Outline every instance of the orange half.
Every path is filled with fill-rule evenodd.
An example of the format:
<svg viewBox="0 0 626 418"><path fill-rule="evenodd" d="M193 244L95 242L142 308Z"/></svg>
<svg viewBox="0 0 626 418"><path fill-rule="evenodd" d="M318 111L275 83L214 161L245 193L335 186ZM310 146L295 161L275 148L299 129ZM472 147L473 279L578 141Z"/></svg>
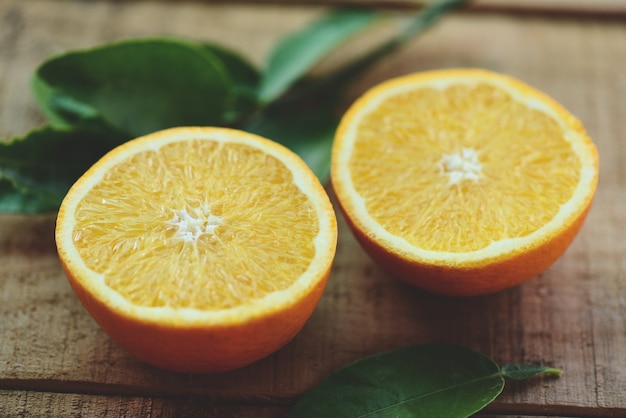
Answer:
<svg viewBox="0 0 626 418"><path fill-rule="evenodd" d="M385 268L406 281L433 292L451 295L475 295L494 292L516 285L542 272L561 256L579 231L592 202L598 179L598 153L580 122L559 104L545 94L512 77L479 69L452 69L418 73L383 82L360 97L344 115L336 135L332 156L332 183L342 210L356 237L371 256Z"/></svg>
<svg viewBox="0 0 626 418"><path fill-rule="evenodd" d="M297 334L311 315L323 292L335 253L337 230L333 208L323 187L301 159L280 144L251 134L231 129L186 127L166 130L131 141L108 153L78 180L68 193L58 213L56 239L59 256L72 287L89 313L120 345L141 360L165 369L189 372L219 372L244 366L274 352Z"/></svg>

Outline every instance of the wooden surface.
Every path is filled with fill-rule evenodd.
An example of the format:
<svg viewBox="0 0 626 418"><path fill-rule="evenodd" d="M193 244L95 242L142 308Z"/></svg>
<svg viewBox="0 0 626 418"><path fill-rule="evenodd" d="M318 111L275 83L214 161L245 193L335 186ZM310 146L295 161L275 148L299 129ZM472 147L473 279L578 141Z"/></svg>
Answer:
<svg viewBox="0 0 626 418"><path fill-rule="evenodd" d="M460 343L482 351L501 363L542 363L564 369L563 377L507 384L504 393L482 413L493 416L626 417L626 163L626 137L622 123L626 112L626 20L616 17L497 13L457 13L372 70L359 83L355 94L383 79L417 70L455 66L485 67L514 75L552 95L581 119L601 151L601 176L596 201L583 230L567 253L548 271L516 288L490 296L462 299L433 296L404 285L378 269L360 249L340 218L340 239L335 266L322 301L304 330L281 351L248 367L216 376L168 373L137 362L113 343L83 310L67 284L56 255L53 236L54 216L0 215L0 417L114 416L143 417L283 417L295 400L332 371L360 357L409 344L436 341ZM50 0L0 0L0 139L23 133L43 123L29 91L28 80L36 65L52 53L134 36L177 35L219 42L237 49L260 65L272 44L282 35L302 26L321 12L319 7L209 4L201 2L125 2Z"/></svg>

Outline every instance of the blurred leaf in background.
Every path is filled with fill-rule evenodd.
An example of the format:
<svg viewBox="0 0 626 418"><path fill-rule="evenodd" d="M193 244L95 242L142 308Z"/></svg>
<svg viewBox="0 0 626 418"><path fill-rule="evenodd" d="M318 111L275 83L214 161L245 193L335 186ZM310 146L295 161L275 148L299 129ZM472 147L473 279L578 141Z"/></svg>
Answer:
<svg viewBox="0 0 626 418"><path fill-rule="evenodd" d="M33 92L42 112L49 119L49 125L0 144L0 211L30 213L53 211L57 209L70 186L107 151L128 140L155 131L176 126L227 126L256 133L283 144L301 156L323 183L327 181L330 168L330 150L347 88L361 73L435 22L449 11L463 4L467 0L444 0L430 3L410 18L407 26L377 47L332 73L313 78L310 70L339 46L377 22L384 13L366 9L336 9L324 14L308 26L280 40L270 53L265 68L258 70L238 53L218 45L171 38L135 39L101 45L87 50L72 51L50 58L39 66L32 78Z"/></svg>

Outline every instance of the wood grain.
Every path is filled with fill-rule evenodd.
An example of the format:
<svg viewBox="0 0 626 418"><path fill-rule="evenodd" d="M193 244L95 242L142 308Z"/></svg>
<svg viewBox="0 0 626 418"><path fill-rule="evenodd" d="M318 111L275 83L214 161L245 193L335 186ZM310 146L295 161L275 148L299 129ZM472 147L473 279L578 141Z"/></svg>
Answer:
<svg viewBox="0 0 626 418"><path fill-rule="evenodd" d="M88 396L77 394L38 392L0 391L0 416L5 417L37 418L44 417L86 417L93 418L126 417L178 418L183 417L206 418L222 418L228 416L243 418L274 418L286 416L289 408L282 406L231 405L216 405L209 400L198 398L179 399L118 396Z"/></svg>
<svg viewBox="0 0 626 418"><path fill-rule="evenodd" d="M570 249L551 269L523 285L498 294L466 299L448 298L430 295L396 281L373 264L356 243L340 218L340 240L334 269L322 301L302 333L276 354L238 371L214 376L167 373L137 362L112 342L84 311L69 288L57 260L53 236L54 216L0 215L0 390L0 416L58 416L67 412L74 416L130 416L284 416L288 406L330 372L360 357L409 344L436 341L459 343L481 350L500 363L542 363L564 369L563 377L508 384L503 394L484 413L494 415L626 417L626 242L624 238L626 181L626 148L621 121L626 112L626 26L622 20L501 14L461 13L454 15L370 71L354 86L354 96L383 79L417 70L456 66L484 67L514 75L554 96L582 120L599 147L601 158L601 178L596 200L585 227ZM53 53L129 37L159 35L174 35L218 42L236 48L260 66L274 41L314 18L320 7L208 4L196 2L120 2L55 0L1 0L0 5L0 139L20 134L43 123L29 92L28 79L38 63Z"/></svg>

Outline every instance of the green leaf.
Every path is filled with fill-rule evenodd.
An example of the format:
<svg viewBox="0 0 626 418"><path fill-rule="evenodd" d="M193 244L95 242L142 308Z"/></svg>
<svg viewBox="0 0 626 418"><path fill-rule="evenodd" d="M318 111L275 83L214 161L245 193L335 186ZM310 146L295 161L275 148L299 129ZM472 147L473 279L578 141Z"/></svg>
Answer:
<svg viewBox="0 0 626 418"><path fill-rule="evenodd" d="M372 65L393 53L407 42L426 30L449 12L469 2L471 0L440 0L427 3L423 8L410 19L408 23L403 29L374 49L354 61L347 64L335 72L308 85L305 94L310 91L335 90L346 87L351 81L356 79Z"/></svg>
<svg viewBox="0 0 626 418"><path fill-rule="evenodd" d="M7 213L19 213L30 214L52 212L58 210L58 203L55 201L49 201L42 196L18 189L11 181L0 177L0 212Z"/></svg>
<svg viewBox="0 0 626 418"><path fill-rule="evenodd" d="M452 418L467 417L475 413L494 400L503 390L504 380L499 371L498 365L482 354L461 346L434 343L398 349L361 360L345 367L321 382L300 400L290 412L290 418L316 417L423 417Z"/></svg>
<svg viewBox="0 0 626 418"><path fill-rule="evenodd" d="M58 90L51 87L39 77L35 75L31 81L31 87L35 97L40 106L40 109L52 125L59 128L69 128L74 123L80 122L81 119L95 119L100 117L98 110L91 106L65 94L62 90Z"/></svg>
<svg viewBox="0 0 626 418"><path fill-rule="evenodd" d="M312 109L311 104L292 108L287 113L283 108L277 109L269 108L244 126L246 130L271 139L284 145L299 155L323 184L328 180L330 172L330 156L335 130L338 124L338 118L334 112L334 108L331 103L318 104Z"/></svg>
<svg viewBox="0 0 626 418"><path fill-rule="evenodd" d="M378 15L372 10L334 10L320 18L311 25L282 40L272 51L262 78L259 95L262 102L267 103L272 101L282 95L300 78L304 75L322 58L340 44L352 36L364 29L375 21Z"/></svg>
<svg viewBox="0 0 626 418"><path fill-rule="evenodd" d="M300 79L317 61L340 43L374 22L379 15L371 11L337 10L328 14L308 27L281 42L273 52L261 83L259 95L262 101L273 100L268 109L243 128L280 142L299 154L323 182L328 179L330 168L330 156L334 132L339 119L334 113L342 99L349 82L357 77L372 64L393 51L436 21L448 11L464 3L467 0L444 0L427 5L410 21L406 28L376 49L335 73L320 79Z"/></svg>
<svg viewBox="0 0 626 418"><path fill-rule="evenodd" d="M540 375L545 374L556 376L560 376L562 374L562 370L545 366L537 365L515 364L506 364L502 366L501 371L502 375L506 378L514 380L523 380Z"/></svg>
<svg viewBox="0 0 626 418"><path fill-rule="evenodd" d="M222 125L233 118L233 95L234 83L227 72L227 68L211 49L197 43L171 39L142 39L106 44L92 49L71 52L52 58L41 65L37 70L33 86L39 102L45 113L62 126L66 126L86 117L94 119L96 113L105 122L134 137L165 128L184 125Z"/></svg>
<svg viewBox="0 0 626 418"><path fill-rule="evenodd" d="M239 54L235 52L216 44L203 44L203 47L220 60L232 82L232 87L227 99L226 108L224 115L225 122L230 123L235 123L249 115L258 108L258 99L257 95L260 79L260 75L258 71L252 64Z"/></svg>
<svg viewBox="0 0 626 418"><path fill-rule="evenodd" d="M433 22L447 10L463 1L445 0L426 7L409 27L387 44L319 84L300 80L320 59L339 44L374 22L378 14L373 11L355 10L335 10L279 43L270 57L267 69L262 75L240 55L222 46L168 38L130 40L107 44L86 50L69 52L49 59L38 68L32 79L32 88L41 109L51 122L50 126L0 145L0 211L38 212L55 209L74 180L105 152L122 142L147 133L174 126L189 125L226 125L255 132L282 143L299 154L323 182L328 178L332 140L338 120L336 104L341 102L346 83L366 67Z"/></svg>
<svg viewBox="0 0 626 418"><path fill-rule="evenodd" d="M9 142L0 142L0 211L28 213L44 212L56 210L72 184L95 162L107 151L128 139L112 129L97 123L92 123L70 128L54 128L49 126L41 129L32 131L24 137L16 138Z"/></svg>
<svg viewBox="0 0 626 418"><path fill-rule="evenodd" d="M257 69L246 59L236 52L216 44L207 43L203 43L202 47L219 59L234 84L241 87L246 87L254 91L258 86L260 79L260 75Z"/></svg>

